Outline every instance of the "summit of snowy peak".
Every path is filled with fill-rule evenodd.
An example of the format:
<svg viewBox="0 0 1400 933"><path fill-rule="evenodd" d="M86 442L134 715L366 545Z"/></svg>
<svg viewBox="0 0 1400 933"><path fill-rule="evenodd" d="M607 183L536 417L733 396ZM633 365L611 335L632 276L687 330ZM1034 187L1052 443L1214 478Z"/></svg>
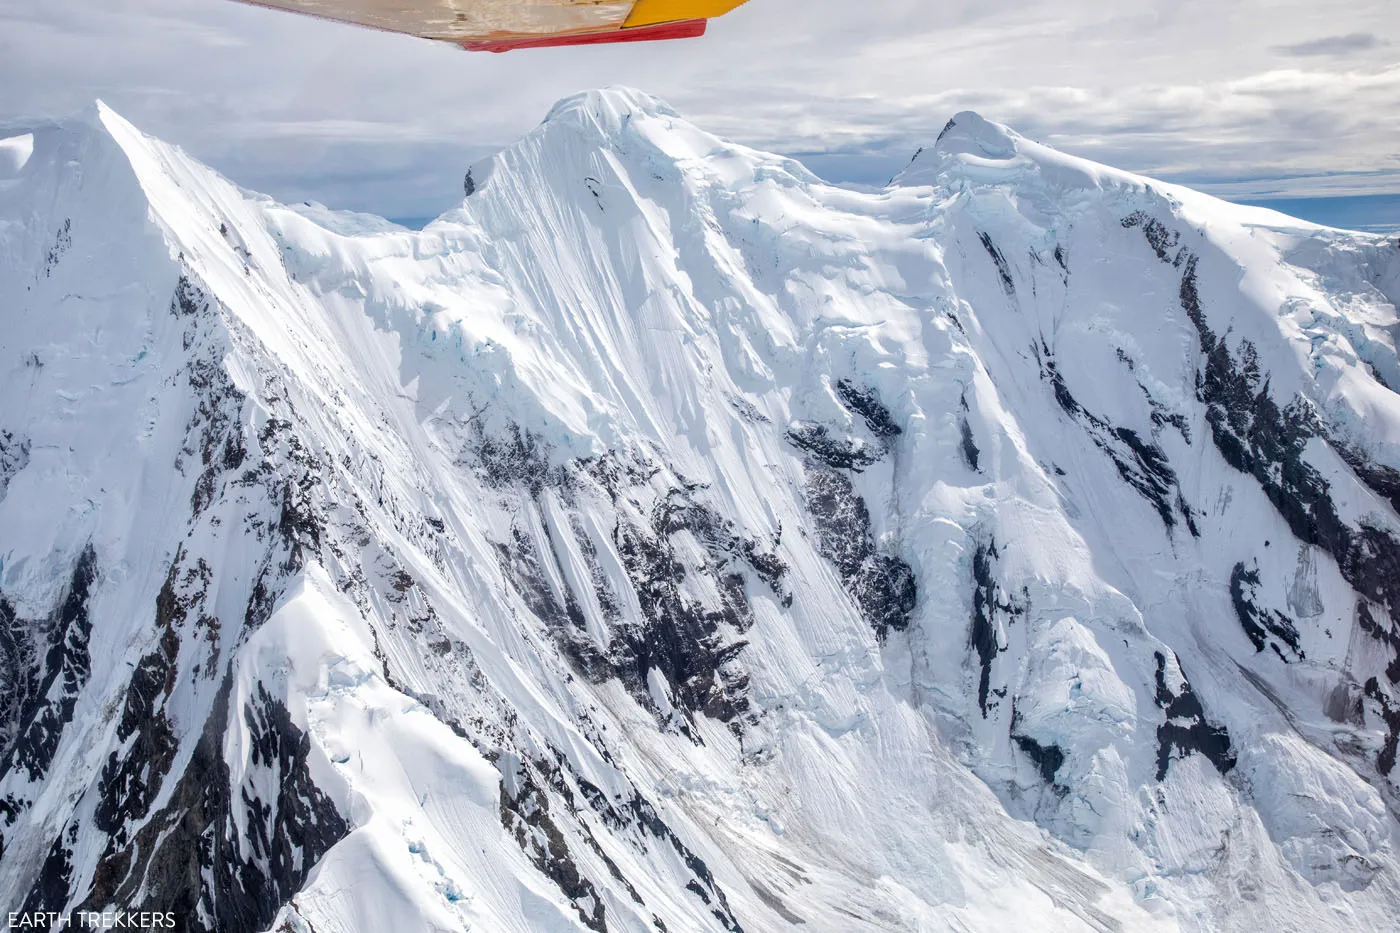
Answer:
<svg viewBox="0 0 1400 933"><path fill-rule="evenodd" d="M619 142L632 125L633 118L663 117L668 123L679 115L662 101L639 90L623 87L609 87L575 93L559 100L540 123L526 136L495 154L470 165L464 191L469 199L480 190L499 172L529 178L547 177L591 161L600 150L619 148Z"/></svg>
<svg viewBox="0 0 1400 933"><path fill-rule="evenodd" d="M637 89L621 86L612 86L579 92L562 98L553 106L543 122L547 124L571 124L595 128L607 135L615 134L635 115L677 117L677 112L660 99Z"/></svg>
<svg viewBox="0 0 1400 933"><path fill-rule="evenodd" d="M500 178L512 178L507 198L526 197L534 201L549 187L567 203L582 203L590 211L606 210L605 188L616 188L615 197L632 198L655 182L687 177L690 183L703 184L705 179L722 178L725 185L760 176L786 176L802 184L815 184L819 180L796 161L733 144L701 129L660 99L626 87L612 87L576 93L557 102L542 122L520 140L470 167L464 186L475 215L486 209L483 201L502 195ZM489 190L493 193L482 199L478 193ZM669 183L661 187L676 193Z"/></svg>
<svg viewBox="0 0 1400 933"><path fill-rule="evenodd" d="M948 120L932 145L918 148L908 165L892 180L892 185L909 186L932 184L954 164L958 155L967 154L984 160L1005 161L1015 159L1017 155L1017 144L1025 139L1007 126L990 121L973 111L961 111Z"/></svg>
<svg viewBox="0 0 1400 933"><path fill-rule="evenodd" d="M101 151L116 153L117 149L101 121L101 102L94 102L79 112L61 119L48 118L8 120L0 124L0 180L15 179L28 168L31 175L47 164L56 168L72 163L91 165Z"/></svg>
<svg viewBox="0 0 1400 933"><path fill-rule="evenodd" d="M140 199L138 184L153 166L147 156L158 151L177 151L140 131L101 100L94 100L81 110L63 118L8 123L0 127L0 145L7 149L8 159L0 157L0 177L17 177L22 170L29 181L13 191L14 196L43 199L58 192L71 189L76 208L96 209L105 204L109 210L120 199Z"/></svg>
<svg viewBox="0 0 1400 933"><path fill-rule="evenodd" d="M1095 200L1096 193L1116 192L1107 202L1132 210L1157 205L1200 224L1215 219L1286 231L1303 232L1320 229L1315 224L1262 208L1228 202L1193 189L1070 154L1027 137L1008 126L991 120L973 111L961 111L947 121L933 145L919 149L905 168L891 180L891 187L936 187L952 193L961 191L1000 192L1014 199L1017 209L1035 223L1046 224L1067 211L1079 210Z"/></svg>
<svg viewBox="0 0 1400 933"><path fill-rule="evenodd" d="M989 120L975 112L963 110L950 119L939 134L933 146L919 150L909 164L892 182L899 186L944 185L955 187L1011 184L1022 189L1038 189L1046 192L1114 187L1144 188L1149 183L1148 179L1060 151L1027 138L1006 125Z"/></svg>
<svg viewBox="0 0 1400 933"><path fill-rule="evenodd" d="M64 160L89 161L105 145L98 140L105 140L108 147L115 145L120 148L119 133L124 132L141 135L132 125L100 99L95 99L81 109L65 117L10 121L0 124L0 140L28 135L33 138L35 152L62 152ZM46 147L40 140L50 140Z"/></svg>
<svg viewBox="0 0 1400 933"><path fill-rule="evenodd" d="M13 178L27 165L34 167L44 163L66 164L72 162L89 163L102 146L100 140L105 137L109 146L112 141L102 122L101 115L106 106L96 101L76 113L61 119L50 118L10 120L0 124L0 178Z"/></svg>
<svg viewBox="0 0 1400 933"><path fill-rule="evenodd" d="M51 251L54 256L43 277L56 288L65 271L83 272L83 263L65 264L62 271L54 268L58 258L72 247L81 255L88 249L101 252L118 230L142 230L150 207L130 157L114 127L126 127L128 137L138 133L98 101L66 118L7 123L0 131L0 218L0 281L7 271L27 268L36 256L46 260ZM89 270L79 277L90 285L92 278ZM64 286L77 287L77 280Z"/></svg>
<svg viewBox="0 0 1400 933"><path fill-rule="evenodd" d="M1007 126L986 119L974 111L961 111L948 121L935 142L934 150L943 153L969 153L985 158L1002 160L1014 158L1023 137Z"/></svg>

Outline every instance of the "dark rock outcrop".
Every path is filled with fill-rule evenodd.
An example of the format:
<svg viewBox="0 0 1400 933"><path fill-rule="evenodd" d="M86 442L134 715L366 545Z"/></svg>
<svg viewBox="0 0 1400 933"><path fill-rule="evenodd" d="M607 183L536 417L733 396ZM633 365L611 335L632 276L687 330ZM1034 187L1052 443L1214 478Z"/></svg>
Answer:
<svg viewBox="0 0 1400 933"><path fill-rule="evenodd" d="M809 460L806 470L807 503L817 529L817 549L836 569L845 587L881 641L892 631L907 629L917 601L917 585L912 567L901 558L878 548L872 532L868 508L844 473Z"/></svg>
<svg viewBox="0 0 1400 933"><path fill-rule="evenodd" d="M1305 656L1300 646L1300 636L1293 620L1276 610L1260 606L1257 593L1260 583L1259 570L1247 570L1244 563L1236 563L1230 578L1230 593L1237 617L1257 651L1263 651L1267 645L1283 660L1301 660Z"/></svg>
<svg viewBox="0 0 1400 933"><path fill-rule="evenodd" d="M1208 722L1202 705L1184 676L1178 692L1174 692L1168 685L1166 679L1166 656L1160 652L1155 652L1156 668L1155 704L1165 713L1164 721L1157 729L1158 748L1156 777L1159 782L1166 777L1174 752L1177 759L1198 752L1206 756L1222 775L1232 770L1236 763L1236 756L1231 748L1231 741L1225 728Z"/></svg>
<svg viewBox="0 0 1400 933"><path fill-rule="evenodd" d="M1012 623L1026 612L1025 600L1016 601L1003 593L995 575L995 566L999 554L994 538L976 546L972 562L973 589L972 600L972 618L968 644L976 654L979 662L978 703L983 719L987 716L990 703L992 665L997 655L1005 649L998 634L998 626Z"/></svg>
<svg viewBox="0 0 1400 933"><path fill-rule="evenodd" d="M65 726L72 721L77 700L91 672L89 645L92 629L88 603L97 573L96 553L90 544L84 549L74 566L64 599L50 618L36 624L16 620L13 608L0 597L0 623L9 634L3 637L8 653L20 660L30 659L27 667L6 671L2 690L10 709L11 725L5 730L14 736L0 765L0 777L19 767L25 771L31 781L40 781L50 768ZM43 661L36 668L32 659L38 646L44 649ZM47 634L41 646L30 640L36 630Z"/></svg>
<svg viewBox="0 0 1400 933"><path fill-rule="evenodd" d="M110 846L98 864L92 887L80 909L95 910L114 903L128 904L130 910L171 911L176 917L176 932L203 931L222 933L253 933L268 928L280 908L302 887L315 864L351 829L333 802L313 780L308 767L311 740L293 721L288 708L261 685L241 710L251 747L250 774L236 787L222 751L232 679L226 677L190 761L175 786L167 805L143 824L127 846ZM265 788L272 788L271 800L261 797Z"/></svg>

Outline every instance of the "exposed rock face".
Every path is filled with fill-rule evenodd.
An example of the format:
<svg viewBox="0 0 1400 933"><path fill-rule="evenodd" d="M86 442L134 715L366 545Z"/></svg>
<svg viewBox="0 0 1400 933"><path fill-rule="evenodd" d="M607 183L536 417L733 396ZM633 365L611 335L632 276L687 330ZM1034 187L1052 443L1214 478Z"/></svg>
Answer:
<svg viewBox="0 0 1400 933"><path fill-rule="evenodd" d="M1231 741L1225 729L1207 722L1204 711L1189 682L1182 676L1179 687L1174 689L1167 681L1167 658L1159 652L1155 655L1157 666L1155 701L1165 714L1165 720L1158 728L1157 780L1163 780L1173 757L1184 757L1198 752L1205 756L1223 775L1227 773L1236 765L1236 757L1231 751Z"/></svg>
<svg viewBox="0 0 1400 933"><path fill-rule="evenodd" d="M304 883L312 868L350 829L335 805L314 782L307 765L311 739L291 721L287 708L260 686L257 698L241 710L251 743L251 766L258 778L235 781L217 745L229 726L217 705L164 809L152 814L106 793L99 802L95 828L112 835L93 876L93 885L79 909L102 910L113 904L129 905L130 910L173 913L178 930L265 929ZM129 839L124 830L138 820L124 818L112 832L113 810L125 802L134 818L149 817ZM51 909L60 909L65 900L47 902ZM151 774L164 762L153 756Z"/></svg>
<svg viewBox="0 0 1400 933"><path fill-rule="evenodd" d="M39 130L24 173L0 187L0 230L0 395L28 402L0 409L0 902L35 910L170 910L180 930L806 931L1251 929L1261 904L1304 929L1384 929L1400 910L1396 814L1400 812L1400 356L1400 251L1381 239L1304 227L1058 154L964 113L881 195L825 187L792 161L727 145L642 94L605 90L562 101L538 131L467 173L466 202L423 231L252 197L104 109Z"/></svg>
<svg viewBox="0 0 1400 933"><path fill-rule="evenodd" d="M1231 595L1239 621L1256 649L1262 651L1267 645L1285 660L1302 659L1299 634L1294 621L1279 611L1257 605L1257 594L1260 584L1260 578L1257 570L1246 570L1244 563L1238 563L1232 572L1230 581Z"/></svg>
<svg viewBox="0 0 1400 933"><path fill-rule="evenodd" d="M852 483L839 470L810 465L806 471L808 507L816 527L818 551L833 564L847 590L878 637L882 640L892 631L904 631L917 602L917 586L912 568L897 556L879 552L873 538L869 511L865 502L854 490Z"/></svg>
<svg viewBox="0 0 1400 933"><path fill-rule="evenodd" d="M5 691L8 710L5 732L11 736L5 747L4 771L23 770L31 783L42 781L50 772L64 728L73 720L75 706L90 677L92 662L90 651L92 624L88 603L97 572L96 553L89 544L78 557L60 606L44 620L18 619L8 600L0 604L0 620L6 627L7 654L16 662L9 670L14 678Z"/></svg>

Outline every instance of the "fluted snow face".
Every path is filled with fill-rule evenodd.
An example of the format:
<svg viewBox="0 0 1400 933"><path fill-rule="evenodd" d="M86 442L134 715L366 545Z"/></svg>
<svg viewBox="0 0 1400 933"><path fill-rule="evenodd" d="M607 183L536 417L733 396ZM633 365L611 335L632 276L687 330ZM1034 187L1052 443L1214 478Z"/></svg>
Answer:
<svg viewBox="0 0 1400 933"><path fill-rule="evenodd" d="M468 199L422 231L250 195L100 106L76 121L12 131L0 144L0 678L0 901L34 909L169 908L188 929L607 930L1248 930L1267 915L1294 929L1384 929L1396 915L1400 620L1400 248L1393 242L1316 227L1061 155L973 114L960 114L885 192L827 187L795 162L716 139L640 92L605 89L563 100L534 133L471 171Z"/></svg>

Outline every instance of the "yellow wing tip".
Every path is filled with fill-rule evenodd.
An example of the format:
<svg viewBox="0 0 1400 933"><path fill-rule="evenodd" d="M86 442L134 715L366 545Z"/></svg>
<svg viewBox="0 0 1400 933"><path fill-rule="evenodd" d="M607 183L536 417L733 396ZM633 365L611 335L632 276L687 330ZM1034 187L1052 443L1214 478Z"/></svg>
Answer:
<svg viewBox="0 0 1400 933"><path fill-rule="evenodd" d="M633 28L687 20L710 19L722 16L743 4L747 0L637 0L625 22L623 28Z"/></svg>

